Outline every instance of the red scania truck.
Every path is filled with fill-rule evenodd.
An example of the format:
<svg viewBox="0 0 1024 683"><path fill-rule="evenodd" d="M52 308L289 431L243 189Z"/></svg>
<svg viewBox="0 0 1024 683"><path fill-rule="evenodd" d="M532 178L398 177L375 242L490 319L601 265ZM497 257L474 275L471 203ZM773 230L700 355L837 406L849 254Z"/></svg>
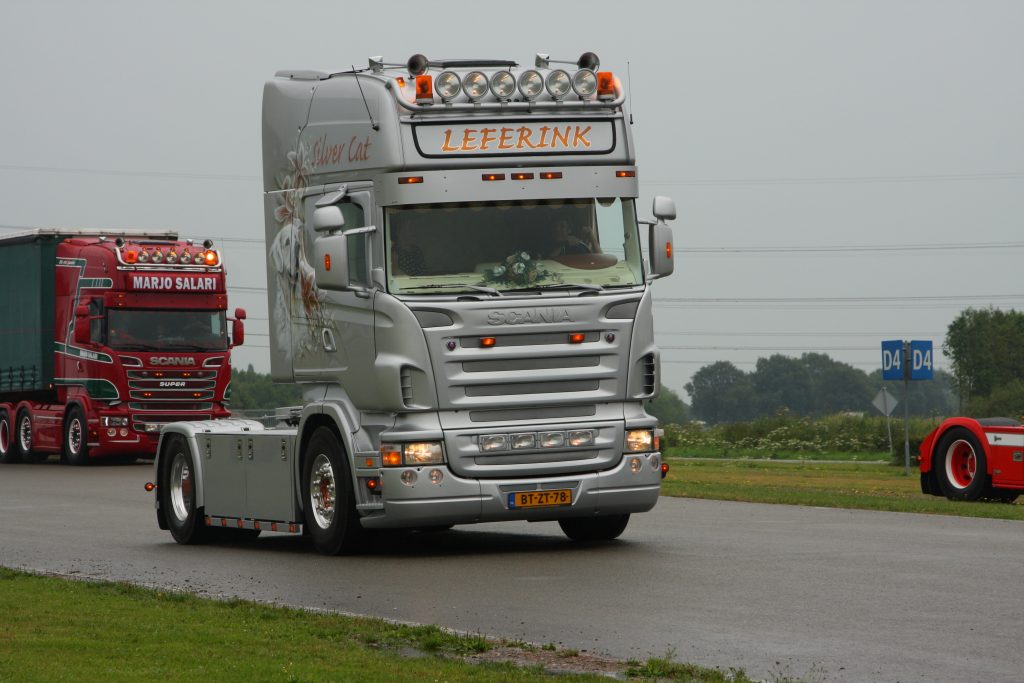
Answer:
<svg viewBox="0 0 1024 683"><path fill-rule="evenodd" d="M155 453L161 427L168 422L227 417L231 375L230 348L243 342L245 311L236 309L234 318L228 318L224 263L209 239L202 244L179 240L176 232L104 232L93 230L35 229L0 237L0 269L4 284L0 291L0 463L40 461L58 453L68 464L83 465L95 458L152 457Z"/></svg>

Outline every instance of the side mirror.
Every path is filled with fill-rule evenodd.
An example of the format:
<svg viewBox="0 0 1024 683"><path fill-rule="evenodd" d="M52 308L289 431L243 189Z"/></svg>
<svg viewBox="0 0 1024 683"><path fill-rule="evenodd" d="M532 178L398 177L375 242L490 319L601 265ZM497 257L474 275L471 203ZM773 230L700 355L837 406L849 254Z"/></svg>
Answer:
<svg viewBox="0 0 1024 683"><path fill-rule="evenodd" d="M653 212L656 218L663 221L676 219L676 208L673 199L663 196L656 196L653 201Z"/></svg>
<svg viewBox="0 0 1024 683"><path fill-rule="evenodd" d="M90 327L90 318L88 306L82 305L75 308L74 340L76 344L87 344L91 342Z"/></svg>
<svg viewBox="0 0 1024 683"><path fill-rule="evenodd" d="M672 229L667 224L659 223L650 227L649 253L652 279L668 276L674 272L674 254Z"/></svg>
<svg viewBox="0 0 1024 683"><path fill-rule="evenodd" d="M340 230L344 227L345 221L341 208L335 205L318 207L314 210L313 217L313 227L316 232L326 232Z"/></svg>
<svg viewBox="0 0 1024 683"><path fill-rule="evenodd" d="M245 334L243 321L246 317L246 311L242 308L236 308L234 312L234 319L232 319L232 325L231 346L240 346L244 344Z"/></svg>
<svg viewBox="0 0 1024 683"><path fill-rule="evenodd" d="M320 236L314 240L314 261L316 286L321 289L335 291L344 291L351 289L348 270L347 243L347 236L343 234ZM336 209L338 207L323 207Z"/></svg>

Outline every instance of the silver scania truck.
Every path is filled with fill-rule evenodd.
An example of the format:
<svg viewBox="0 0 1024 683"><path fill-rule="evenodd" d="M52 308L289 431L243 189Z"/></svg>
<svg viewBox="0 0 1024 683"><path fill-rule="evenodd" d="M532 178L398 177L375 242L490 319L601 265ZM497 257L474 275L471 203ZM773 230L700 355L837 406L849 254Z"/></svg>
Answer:
<svg viewBox="0 0 1024 683"><path fill-rule="evenodd" d="M401 65L372 58L367 69L340 72L282 71L264 85L262 120L264 197L272 377L302 386L304 405L277 410L276 425L237 419L172 423L163 429L156 462L157 522L181 543L197 542L225 529L253 535L263 530L308 534L321 553L357 552L376 528L431 528L506 520L556 521L572 540L613 539L622 533L631 515L654 507L664 473L656 421L643 408L659 391L659 353L653 341L651 282L673 272L670 198L654 198L654 221L636 217L637 168L621 83L588 52L575 63L537 55L534 69L506 60L431 60L417 54Z"/></svg>

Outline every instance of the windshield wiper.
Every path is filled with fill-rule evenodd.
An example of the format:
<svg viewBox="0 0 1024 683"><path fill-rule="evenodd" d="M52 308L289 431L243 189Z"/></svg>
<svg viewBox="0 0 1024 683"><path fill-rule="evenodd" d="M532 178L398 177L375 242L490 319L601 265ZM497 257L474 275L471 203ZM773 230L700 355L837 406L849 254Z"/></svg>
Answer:
<svg viewBox="0 0 1024 683"><path fill-rule="evenodd" d="M210 347L191 344L171 344L161 347L165 350L186 350L202 352L211 352L219 350Z"/></svg>
<svg viewBox="0 0 1024 683"><path fill-rule="evenodd" d="M136 350L153 351L159 351L166 347L161 346L136 342L131 342L123 345L111 346L111 348L117 351L132 351Z"/></svg>
<svg viewBox="0 0 1024 683"><path fill-rule="evenodd" d="M598 284L586 283L560 283L562 284L540 285L535 285L526 287L502 290L505 292L516 292L539 291L558 289L579 289L591 292L596 292L603 291L604 287Z"/></svg>
<svg viewBox="0 0 1024 683"><path fill-rule="evenodd" d="M483 293L494 296L502 296L501 292L494 288L480 285L457 283L439 283L435 284L429 284L402 288L402 292L408 292L413 290L428 289L439 289L460 288Z"/></svg>

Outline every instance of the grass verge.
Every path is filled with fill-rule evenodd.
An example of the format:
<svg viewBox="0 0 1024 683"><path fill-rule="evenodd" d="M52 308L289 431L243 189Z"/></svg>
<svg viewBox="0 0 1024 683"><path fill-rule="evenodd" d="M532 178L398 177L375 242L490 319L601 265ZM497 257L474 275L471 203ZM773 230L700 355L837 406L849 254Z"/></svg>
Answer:
<svg viewBox="0 0 1024 683"><path fill-rule="evenodd" d="M890 462L892 456L886 452L795 452L780 450L739 449L733 448L726 449L681 447L665 447L664 452L667 457L674 458L709 459L791 460L812 461L876 462Z"/></svg>
<svg viewBox="0 0 1024 683"><path fill-rule="evenodd" d="M697 460L669 457L670 472L662 484L662 495L724 500L953 515L1001 519L1024 520L1024 505L989 502L958 502L922 494L916 469L905 477L903 469L886 464L850 463L786 463L757 460Z"/></svg>
<svg viewBox="0 0 1024 683"><path fill-rule="evenodd" d="M642 663L609 660L559 648L452 634L435 626L408 626L373 619L314 613L241 601L217 601L114 583L80 582L41 576L0 568L0 681L104 680L109 682L146 680L287 681L549 681L604 681L608 675L715 683L751 683L742 671L723 672L654 658Z"/></svg>

